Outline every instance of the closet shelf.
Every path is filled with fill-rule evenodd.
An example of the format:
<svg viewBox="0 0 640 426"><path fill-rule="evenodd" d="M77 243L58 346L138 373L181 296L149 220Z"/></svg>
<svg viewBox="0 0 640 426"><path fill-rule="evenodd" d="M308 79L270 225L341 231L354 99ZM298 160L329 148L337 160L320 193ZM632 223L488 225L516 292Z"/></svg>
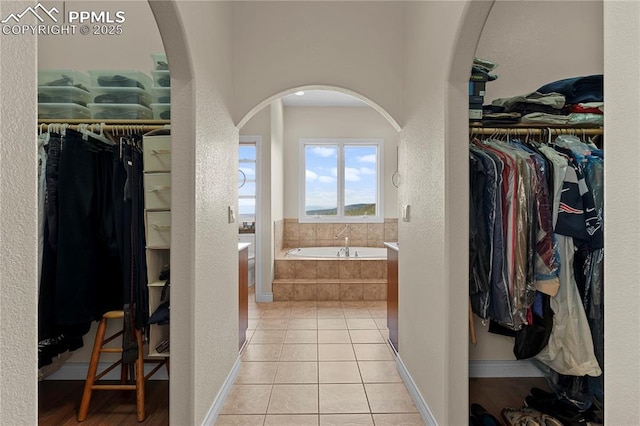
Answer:
<svg viewBox="0 0 640 426"><path fill-rule="evenodd" d="M164 287L166 280L162 280L164 281L160 281L152 282L148 283L148 286L151 287Z"/></svg>

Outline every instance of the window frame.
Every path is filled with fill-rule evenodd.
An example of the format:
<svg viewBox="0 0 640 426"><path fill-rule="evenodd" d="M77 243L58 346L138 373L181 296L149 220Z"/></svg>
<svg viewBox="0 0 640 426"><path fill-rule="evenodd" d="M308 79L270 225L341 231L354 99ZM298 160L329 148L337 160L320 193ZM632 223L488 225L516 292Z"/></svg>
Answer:
<svg viewBox="0 0 640 426"><path fill-rule="evenodd" d="M299 151L298 184L298 222L303 223L384 223L384 140L380 138L300 138L298 147ZM376 172L376 191L377 203L375 216L344 216L345 198L345 147L359 146L375 146L377 151ZM337 147L337 214L333 216L316 215L312 216L306 214L306 146L321 146L324 145Z"/></svg>

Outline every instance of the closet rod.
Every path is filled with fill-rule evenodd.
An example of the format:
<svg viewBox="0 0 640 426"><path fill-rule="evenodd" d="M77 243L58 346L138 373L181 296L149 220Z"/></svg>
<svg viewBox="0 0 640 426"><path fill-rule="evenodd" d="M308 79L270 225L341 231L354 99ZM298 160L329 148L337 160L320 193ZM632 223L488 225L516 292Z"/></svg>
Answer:
<svg viewBox="0 0 640 426"><path fill-rule="evenodd" d="M604 128L577 128L573 127L557 128L542 128L538 127L534 128L525 128L521 127L515 128L502 127L498 128L476 127L469 127L469 133L472 134L491 135L495 134L504 135L546 135L550 130L553 135L559 135L570 134L590 136L600 135L604 134Z"/></svg>
<svg viewBox="0 0 640 426"><path fill-rule="evenodd" d="M38 128L44 131L48 130L49 125L56 125L65 124L69 125L68 129L73 130L78 130L78 125L83 124L96 127L102 125L104 131L109 132L116 131L137 130L145 132L161 129L165 129L170 124L170 120L102 120L71 119L67 120L38 120Z"/></svg>

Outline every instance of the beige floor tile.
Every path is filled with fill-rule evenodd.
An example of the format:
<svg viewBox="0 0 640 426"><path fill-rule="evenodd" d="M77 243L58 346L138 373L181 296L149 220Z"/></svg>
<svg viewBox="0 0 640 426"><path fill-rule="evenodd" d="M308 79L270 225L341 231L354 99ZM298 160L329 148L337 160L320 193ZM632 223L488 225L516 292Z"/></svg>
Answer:
<svg viewBox="0 0 640 426"><path fill-rule="evenodd" d="M251 310L251 308L248 312L248 318L251 319L260 319L262 315L262 312L258 310Z"/></svg>
<svg viewBox="0 0 640 426"><path fill-rule="evenodd" d="M284 343L317 343L318 339L317 330L301 330L289 329L286 334Z"/></svg>
<svg viewBox="0 0 640 426"><path fill-rule="evenodd" d="M368 309L366 308L362 308L358 309L354 308L343 308L343 310L345 318L367 319L371 319L372 318L370 313Z"/></svg>
<svg viewBox="0 0 640 426"><path fill-rule="evenodd" d="M301 307L303 308L292 308L290 312L290 318L305 319L309 319L309 318L313 319L317 318L317 309L314 307L307 308Z"/></svg>
<svg viewBox="0 0 640 426"><path fill-rule="evenodd" d="M424 424L422 419L419 414L374 414L373 416L376 426L423 426Z"/></svg>
<svg viewBox="0 0 640 426"><path fill-rule="evenodd" d="M347 324L344 318L331 319L329 318L318 318L318 330L326 330L347 329Z"/></svg>
<svg viewBox="0 0 640 426"><path fill-rule="evenodd" d="M290 305L291 308L294 309L310 308L314 308L318 305L316 301L292 301Z"/></svg>
<svg viewBox="0 0 640 426"><path fill-rule="evenodd" d="M242 356L242 361L277 361L279 360L282 347L282 344L248 344L244 350Z"/></svg>
<svg viewBox="0 0 640 426"><path fill-rule="evenodd" d="M318 344L327 343L336 343L351 344L351 338L348 330L318 330Z"/></svg>
<svg viewBox="0 0 640 426"><path fill-rule="evenodd" d="M265 414L267 411L267 406L269 402L269 398L271 393L272 385L234 385L221 409L221 414Z"/></svg>
<svg viewBox="0 0 640 426"><path fill-rule="evenodd" d="M362 301L341 301L341 305L343 308L350 309L350 308L357 309L367 308L366 302Z"/></svg>
<svg viewBox="0 0 640 426"><path fill-rule="evenodd" d="M356 359L354 353L353 349L351 344L320 344L318 347L318 357L319 361L352 361Z"/></svg>
<svg viewBox="0 0 640 426"><path fill-rule="evenodd" d="M291 309L273 309L271 310L266 310L261 312L261 317L262 319L277 318L289 318L291 313Z"/></svg>
<svg viewBox="0 0 640 426"><path fill-rule="evenodd" d="M265 318L261 320L255 330L283 330L287 328L288 319L284 318Z"/></svg>
<svg viewBox="0 0 640 426"><path fill-rule="evenodd" d="M342 308L342 303L339 301L318 301L317 304L318 309L323 308Z"/></svg>
<svg viewBox="0 0 640 426"><path fill-rule="evenodd" d="M385 321L387 317L387 313L386 309L369 309L369 311L371 315L374 319L385 319Z"/></svg>
<svg viewBox="0 0 640 426"><path fill-rule="evenodd" d="M287 344L283 346L282 352L280 357L280 361L317 361L318 357L317 356L317 344Z"/></svg>
<svg viewBox="0 0 640 426"><path fill-rule="evenodd" d="M262 343L275 344L282 343L284 342L285 334L286 330L256 330L253 335L251 342L253 344L258 344Z"/></svg>
<svg viewBox="0 0 640 426"><path fill-rule="evenodd" d="M372 426L374 425L371 414L324 414L320 416L320 426Z"/></svg>
<svg viewBox="0 0 640 426"><path fill-rule="evenodd" d="M358 361L361 375L364 383L390 383L403 382L397 370L396 363L395 361Z"/></svg>
<svg viewBox="0 0 640 426"><path fill-rule="evenodd" d="M372 330L357 330L353 329L349 331L351 337L352 343L356 344L357 343L384 343L383 338L378 329Z"/></svg>
<svg viewBox="0 0 640 426"><path fill-rule="evenodd" d="M365 384L366 391L372 413L407 413L418 412L404 384L402 383L395 383L393 384Z"/></svg>
<svg viewBox="0 0 640 426"><path fill-rule="evenodd" d="M342 383L362 383L362 381L357 363L352 361L334 361L324 362L322 361L318 363L319 365L319 383L339 384Z"/></svg>
<svg viewBox="0 0 640 426"><path fill-rule="evenodd" d="M273 384L278 364L277 362L242 362L240 366L240 370L236 379L236 384Z"/></svg>
<svg viewBox="0 0 640 426"><path fill-rule="evenodd" d="M278 384L273 386L273 388L267 412L270 414L305 414L318 413L318 385L284 385Z"/></svg>
<svg viewBox="0 0 640 426"><path fill-rule="evenodd" d="M313 318L297 318L299 317L289 319L288 325L288 329L294 329L315 330L318 328L318 324L314 314Z"/></svg>
<svg viewBox="0 0 640 426"><path fill-rule="evenodd" d="M320 413L347 413L351 414L360 413L369 413L369 407L362 383L360 384L319 384Z"/></svg>
<svg viewBox="0 0 640 426"><path fill-rule="evenodd" d="M387 345L388 344L355 344L353 345L357 360L372 361L394 360L393 356Z"/></svg>
<svg viewBox="0 0 640 426"><path fill-rule="evenodd" d="M318 415L267 415L264 425L267 426L318 426Z"/></svg>
<svg viewBox="0 0 640 426"><path fill-rule="evenodd" d="M288 328L288 322L290 319L289 317L281 318L268 318L262 317L260 323L257 329L272 330L280 330Z"/></svg>
<svg viewBox="0 0 640 426"><path fill-rule="evenodd" d="M318 363L314 361L312 362L280 362L278 366L277 372L274 383L281 384L310 383L318 383Z"/></svg>
<svg viewBox="0 0 640 426"><path fill-rule="evenodd" d="M375 318L374 321L376 324L378 329L387 329L387 321L386 317L384 318Z"/></svg>
<svg viewBox="0 0 640 426"><path fill-rule="evenodd" d="M367 318L363 319L359 318L347 318L347 325L349 329L357 329L361 330L365 329L370 330L376 330L377 326L375 322L372 318Z"/></svg>
<svg viewBox="0 0 640 426"><path fill-rule="evenodd" d="M342 308L327 308L321 307L323 308L318 308L317 312L317 316L319 319L322 318L344 318L344 313Z"/></svg>
<svg viewBox="0 0 640 426"><path fill-rule="evenodd" d="M262 426L265 419L265 415L219 415L215 424L215 426Z"/></svg>

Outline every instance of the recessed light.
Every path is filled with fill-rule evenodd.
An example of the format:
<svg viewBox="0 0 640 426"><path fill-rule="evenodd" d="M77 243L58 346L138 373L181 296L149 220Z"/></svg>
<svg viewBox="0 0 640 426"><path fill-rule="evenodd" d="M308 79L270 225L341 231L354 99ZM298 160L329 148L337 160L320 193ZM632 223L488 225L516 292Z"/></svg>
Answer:
<svg viewBox="0 0 640 426"><path fill-rule="evenodd" d="M303 91L297 91L299 92L295 92L295 95L300 96L302 96L306 93Z"/></svg>

